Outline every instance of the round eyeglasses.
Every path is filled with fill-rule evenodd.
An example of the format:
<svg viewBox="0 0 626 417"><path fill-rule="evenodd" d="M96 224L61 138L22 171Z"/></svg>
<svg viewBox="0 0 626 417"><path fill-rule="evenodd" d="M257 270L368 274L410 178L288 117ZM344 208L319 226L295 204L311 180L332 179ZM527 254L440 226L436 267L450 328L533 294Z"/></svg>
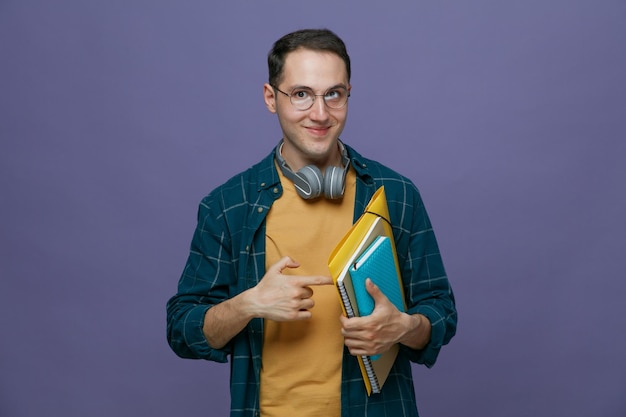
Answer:
<svg viewBox="0 0 626 417"><path fill-rule="evenodd" d="M298 110L309 110L313 105L315 100L318 96L322 97L327 106L332 109L339 109L345 106L350 95L349 91L344 87L340 86L331 88L323 94L315 94L310 88L304 87L297 87L292 90L291 93L286 93L275 86L271 86L277 91L289 97L291 104Z"/></svg>

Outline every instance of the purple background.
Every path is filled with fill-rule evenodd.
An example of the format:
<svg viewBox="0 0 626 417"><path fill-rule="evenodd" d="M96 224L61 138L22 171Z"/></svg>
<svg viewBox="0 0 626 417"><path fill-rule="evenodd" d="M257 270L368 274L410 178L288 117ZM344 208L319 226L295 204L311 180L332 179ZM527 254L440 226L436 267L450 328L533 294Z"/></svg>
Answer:
<svg viewBox="0 0 626 417"><path fill-rule="evenodd" d="M56 1L1 0L0 11L0 417L228 415L228 365L177 359L165 341L165 302L174 292L187 255L199 199L214 187L267 154L280 137L279 125L262 103L262 85L266 78L265 55L277 37L301 27L330 27L345 39L354 63L348 127L342 137L362 153L388 164L417 182L429 209L458 301L460 329L433 369L414 367L419 408L423 416L530 416L623 417L626 413L626 283L624 278L626 146L626 2L617 0L441 1L316 1L309 6L285 1Z"/></svg>

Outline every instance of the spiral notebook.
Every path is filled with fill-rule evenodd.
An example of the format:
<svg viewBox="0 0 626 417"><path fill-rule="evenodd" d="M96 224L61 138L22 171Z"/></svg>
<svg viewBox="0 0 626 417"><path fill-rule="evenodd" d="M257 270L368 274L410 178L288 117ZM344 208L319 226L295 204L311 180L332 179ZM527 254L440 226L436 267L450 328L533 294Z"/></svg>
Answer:
<svg viewBox="0 0 626 417"><path fill-rule="evenodd" d="M361 315L358 307L354 285L349 269L363 252L374 242L378 236L387 236L393 252L393 257L398 276L400 276L392 230L390 222L384 187L380 187L373 196L360 217L337 245L331 254L328 263L330 272L338 291L341 306L345 315L349 317L356 317ZM399 345L395 344L389 351L382 354L377 360L373 360L368 356L357 356L367 394L380 393L398 354Z"/></svg>
<svg viewBox="0 0 626 417"><path fill-rule="evenodd" d="M351 277L357 306L360 316L367 316L373 312L375 305L374 300L366 290L366 279L370 278L374 284L378 286L381 291L395 306L399 311L406 312L404 300L401 280L397 272L393 249L392 248L390 239L386 236L377 236L373 242L358 258L349 269L349 273ZM375 355L370 357L371 361L379 359L380 355Z"/></svg>

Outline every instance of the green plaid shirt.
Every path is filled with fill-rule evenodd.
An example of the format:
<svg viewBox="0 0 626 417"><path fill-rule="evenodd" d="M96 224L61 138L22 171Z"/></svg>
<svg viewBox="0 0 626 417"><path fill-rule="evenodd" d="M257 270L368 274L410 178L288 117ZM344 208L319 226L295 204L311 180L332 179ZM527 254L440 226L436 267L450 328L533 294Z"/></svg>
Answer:
<svg viewBox="0 0 626 417"><path fill-rule="evenodd" d="M256 285L265 273L265 218L274 201L281 197L282 190L272 153L260 162L216 189L203 199L199 207L197 226L191 244L190 254L178 285L178 293L167 303L167 334L170 347L181 357L226 362L229 355L231 362L231 417L259 417L259 384L264 325L262 319L254 319L224 349L212 349L207 343L202 330L205 313L211 307ZM359 217L377 188L384 184L409 313L419 313L428 317L432 325L431 341L423 350L412 350L403 346L381 393L367 396L357 360L345 348L342 369L342 417L369 416L417 417L410 361L431 367L435 362L442 345L447 344L456 332L457 316L453 294L446 275L433 230L418 191L411 181L377 162L363 158L351 148L347 147L357 178L354 221Z"/></svg>

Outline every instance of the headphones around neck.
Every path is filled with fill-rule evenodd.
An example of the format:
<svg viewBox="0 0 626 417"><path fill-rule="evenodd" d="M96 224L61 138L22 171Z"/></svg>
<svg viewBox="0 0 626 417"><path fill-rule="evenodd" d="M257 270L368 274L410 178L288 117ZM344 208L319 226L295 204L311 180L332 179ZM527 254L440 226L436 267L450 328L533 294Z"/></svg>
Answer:
<svg viewBox="0 0 626 417"><path fill-rule="evenodd" d="M318 197L323 193L325 198L330 199L337 199L342 198L345 190L345 179L349 169L350 161L345 147L341 141L338 141L341 152L343 167L333 166L328 166L323 174L316 165L308 165L296 172L292 171L282 156L281 153L283 142L282 139L275 149L275 155L283 175L292 181L298 194L304 199L314 199Z"/></svg>

